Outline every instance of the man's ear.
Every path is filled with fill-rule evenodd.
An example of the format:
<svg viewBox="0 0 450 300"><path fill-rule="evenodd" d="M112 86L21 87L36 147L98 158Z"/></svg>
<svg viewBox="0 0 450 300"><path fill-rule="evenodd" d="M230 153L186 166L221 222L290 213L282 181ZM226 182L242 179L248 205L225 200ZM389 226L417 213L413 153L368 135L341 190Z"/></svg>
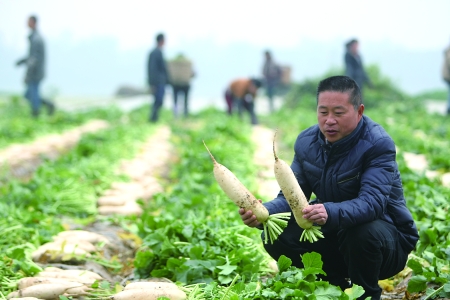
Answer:
<svg viewBox="0 0 450 300"><path fill-rule="evenodd" d="M363 104L362 103L358 109L358 117L361 118L363 114L364 110L364 108L365 108Z"/></svg>

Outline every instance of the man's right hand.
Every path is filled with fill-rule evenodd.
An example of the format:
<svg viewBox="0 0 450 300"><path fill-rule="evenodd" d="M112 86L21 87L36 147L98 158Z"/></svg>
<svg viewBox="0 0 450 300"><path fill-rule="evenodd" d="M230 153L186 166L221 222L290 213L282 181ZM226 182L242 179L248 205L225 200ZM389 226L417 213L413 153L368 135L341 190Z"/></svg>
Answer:
<svg viewBox="0 0 450 300"><path fill-rule="evenodd" d="M27 61L25 60L27 59L20 59L22 60L18 60L15 65L18 66L19 66Z"/></svg>
<svg viewBox="0 0 450 300"><path fill-rule="evenodd" d="M261 225L261 224L256 218L256 217L251 210L245 211L245 209L241 208L239 209L239 213L244 224L250 227L257 227Z"/></svg>

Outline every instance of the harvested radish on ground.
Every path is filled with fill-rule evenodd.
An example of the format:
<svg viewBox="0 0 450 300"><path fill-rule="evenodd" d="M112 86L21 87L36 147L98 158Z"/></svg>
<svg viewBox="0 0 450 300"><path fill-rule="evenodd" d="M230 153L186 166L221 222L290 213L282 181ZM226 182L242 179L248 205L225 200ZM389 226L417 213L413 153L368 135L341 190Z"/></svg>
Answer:
<svg viewBox="0 0 450 300"><path fill-rule="evenodd" d="M288 203L292 210L295 219L297 223L303 230L303 231L300 237L300 241L304 241L306 240L312 243L323 237L322 233L319 226L314 226L312 222L304 218L303 215L302 210L309 205L308 201L301 188L290 166L284 161L278 158L275 149L275 138L274 136L273 147L273 151L275 160L274 167L274 171L276 179Z"/></svg>
<svg viewBox="0 0 450 300"><path fill-rule="evenodd" d="M178 287L175 283L171 282L166 282L146 281L142 281L138 282L132 282L126 285L124 289L124 290L141 289L178 289Z"/></svg>
<svg viewBox="0 0 450 300"><path fill-rule="evenodd" d="M77 287L82 286L82 284L74 282L68 282L67 284L57 283L46 283L30 286L20 290L16 292L13 292L8 295L8 299L22 297L35 297L41 299L46 299L50 300L59 298L59 296L65 294L66 290Z"/></svg>
<svg viewBox="0 0 450 300"><path fill-rule="evenodd" d="M41 277L24 277L19 280L17 285L19 290L21 290L30 286L32 286L40 284L49 284L47 283L61 284L78 283L81 285L90 285L94 282L82 281L84 280L78 280L67 278L61 278Z"/></svg>
<svg viewBox="0 0 450 300"><path fill-rule="evenodd" d="M265 243L268 243L269 238L271 243L281 234L283 229L287 226L287 221L290 217L291 213L281 213L270 215L266 208L237 178L229 169L217 162L204 142L203 142L214 164L214 168L213 170L215 178L219 185L225 193L238 207L243 208L247 211L251 210L259 222L263 224Z"/></svg>
<svg viewBox="0 0 450 300"><path fill-rule="evenodd" d="M178 288L167 288L163 289L153 288L146 289L134 289L124 290L110 297L111 300L156 300L161 297L165 297L172 300L182 300L187 299L187 294Z"/></svg>

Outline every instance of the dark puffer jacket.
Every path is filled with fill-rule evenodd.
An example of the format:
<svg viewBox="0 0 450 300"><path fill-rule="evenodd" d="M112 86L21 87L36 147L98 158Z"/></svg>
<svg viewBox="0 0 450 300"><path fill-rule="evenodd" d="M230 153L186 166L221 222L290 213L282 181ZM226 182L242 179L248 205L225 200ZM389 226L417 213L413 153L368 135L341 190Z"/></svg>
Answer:
<svg viewBox="0 0 450 300"><path fill-rule="evenodd" d="M366 116L363 116L356 129L349 135L331 145L327 144L317 124L302 132L298 137L294 147L295 155L291 166L305 195L309 199L313 193L325 207L328 214L328 220L322 227L322 231L331 231L343 229L378 219L382 219L396 226L403 246L406 251L413 250L418 240L418 232L411 214L405 203L401 179L396 160L396 149L393 141L383 128ZM280 212L291 211L281 191L277 198L264 204L271 214Z"/></svg>

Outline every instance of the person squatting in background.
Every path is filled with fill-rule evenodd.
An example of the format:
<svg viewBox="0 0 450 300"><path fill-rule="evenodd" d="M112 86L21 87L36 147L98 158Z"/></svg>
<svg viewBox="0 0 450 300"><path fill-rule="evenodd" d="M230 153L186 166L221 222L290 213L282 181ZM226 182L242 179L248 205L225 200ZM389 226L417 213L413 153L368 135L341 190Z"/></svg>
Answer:
<svg viewBox="0 0 450 300"><path fill-rule="evenodd" d="M150 87L154 97L154 102L151 111L150 118L150 122L156 122L159 118L159 111L163 105L163 101L165 92L165 86L169 81L166 63L164 59L162 49L165 43L165 36L161 33L156 36L156 47L150 52L148 60L147 69L147 73L148 83Z"/></svg>
<svg viewBox="0 0 450 300"><path fill-rule="evenodd" d="M26 90L25 97L31 104L32 116L36 117L40 114L40 109L42 104L46 106L49 114L50 115L54 114L55 106L51 101L41 98L39 89L41 81L45 78L45 48L44 41L37 29L37 16L30 16L28 19L28 26L31 30L29 37L29 51L28 56L16 62L16 66L25 65L27 69L25 77Z"/></svg>
<svg viewBox="0 0 450 300"><path fill-rule="evenodd" d="M448 91L447 108L447 115L450 115L450 45L445 49L444 54L444 60L442 70L442 77L443 79L446 83L448 87Z"/></svg>
<svg viewBox="0 0 450 300"><path fill-rule="evenodd" d="M251 119L251 124L255 125L259 123L255 111L255 100L258 89L262 86L261 80L253 78L243 78L241 79L237 79L232 81L229 86L225 93L225 97L227 104L227 111L230 116L237 107L239 116L242 117L242 113L244 108L249 114Z"/></svg>
<svg viewBox="0 0 450 300"><path fill-rule="evenodd" d="M276 88L279 84L281 79L282 73L281 67L274 61L272 55L270 51L266 50L264 53L265 59L262 72L264 79L264 84L269 103L269 111L272 113L274 110L274 96Z"/></svg>

